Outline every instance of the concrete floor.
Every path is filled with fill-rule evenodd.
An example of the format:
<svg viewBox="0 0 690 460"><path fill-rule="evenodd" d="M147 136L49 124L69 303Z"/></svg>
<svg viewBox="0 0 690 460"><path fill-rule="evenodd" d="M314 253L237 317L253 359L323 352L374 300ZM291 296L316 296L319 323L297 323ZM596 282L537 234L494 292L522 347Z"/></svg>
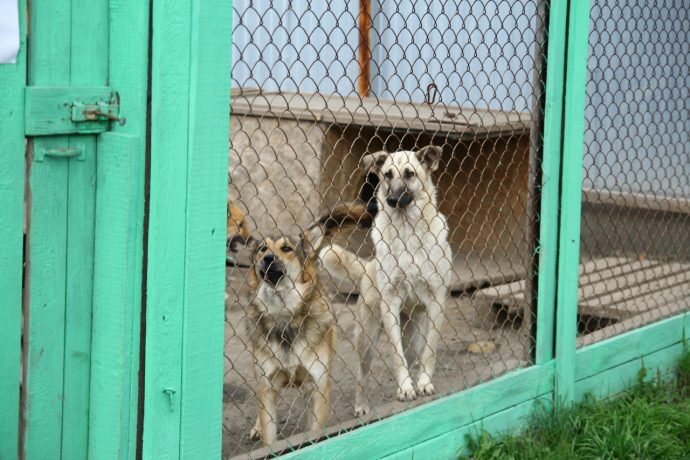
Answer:
<svg viewBox="0 0 690 460"><path fill-rule="evenodd" d="M380 341L379 354L374 360L372 374L368 380L368 395L373 414L365 421L352 420L358 360L354 347L354 303L348 302L339 294L333 294L333 308L337 316L339 335L332 375L331 413L329 423L332 432L390 415L491 379L507 371L525 365L526 341L517 324L508 320L501 324L485 324L480 318L471 296L463 295L449 299L446 309L447 320L443 327L441 344L438 349L438 364L434 382L438 393L432 397L420 398L411 403L401 403L396 400L396 387L392 371L387 364L391 362L391 350L385 339ZM246 269L228 269L229 298L226 303L225 364L223 415L223 455L227 458L238 456L256 458L266 454L260 442L249 441L248 435L257 414L257 400L254 392L253 359L249 350L244 328L245 310L250 293L246 283ZM272 448L281 449L305 440L308 389L283 391L279 407L279 440ZM495 352L487 353L470 353L467 346L480 341L490 341L496 344Z"/></svg>

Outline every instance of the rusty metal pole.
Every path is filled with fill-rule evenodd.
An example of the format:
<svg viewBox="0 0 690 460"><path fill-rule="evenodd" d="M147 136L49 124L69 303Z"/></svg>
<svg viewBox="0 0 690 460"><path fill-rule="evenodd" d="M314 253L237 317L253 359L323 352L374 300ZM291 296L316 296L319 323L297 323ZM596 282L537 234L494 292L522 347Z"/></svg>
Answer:
<svg viewBox="0 0 690 460"><path fill-rule="evenodd" d="M370 44L371 16L371 0L359 0L360 7L359 10L359 38L358 51L359 73L357 81L358 94L362 97L368 97L371 89L370 74L371 51Z"/></svg>

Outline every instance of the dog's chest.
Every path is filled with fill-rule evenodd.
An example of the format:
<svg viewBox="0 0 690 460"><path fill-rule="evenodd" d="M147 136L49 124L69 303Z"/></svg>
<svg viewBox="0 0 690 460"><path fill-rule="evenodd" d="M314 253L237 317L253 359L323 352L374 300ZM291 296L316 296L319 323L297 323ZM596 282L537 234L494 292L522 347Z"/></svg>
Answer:
<svg viewBox="0 0 690 460"><path fill-rule="evenodd" d="M443 218L439 215L426 219L420 216L416 219L403 218L396 215L387 216L377 223L377 228L382 230L373 233L377 256L384 270L395 269L399 270L408 277L438 271L439 264L445 267L445 261L449 256L450 249L447 240L447 233L444 227Z"/></svg>
<svg viewBox="0 0 690 460"><path fill-rule="evenodd" d="M301 365L302 360L311 352L302 329L306 327L303 321L297 321L284 311L276 314L265 312L259 314L253 318L254 324L254 329L258 335L258 342L260 346L268 349L273 366L290 374L295 372Z"/></svg>
<svg viewBox="0 0 690 460"><path fill-rule="evenodd" d="M256 301L263 306L257 310L253 318L256 332L260 337L264 347L268 348L272 357L273 366L289 374L295 373L302 365L303 361L311 356L312 351L307 339L308 333L312 328L315 317L301 317L297 312L302 299L301 295L295 291L263 293L260 291Z"/></svg>

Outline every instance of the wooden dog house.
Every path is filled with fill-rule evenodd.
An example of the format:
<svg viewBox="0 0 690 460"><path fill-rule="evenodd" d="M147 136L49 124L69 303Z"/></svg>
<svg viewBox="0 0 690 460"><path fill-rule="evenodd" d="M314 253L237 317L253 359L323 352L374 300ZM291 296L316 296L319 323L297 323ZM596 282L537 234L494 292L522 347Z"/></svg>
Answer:
<svg viewBox="0 0 690 460"><path fill-rule="evenodd" d="M412 149L430 144L443 145L443 159L436 178L441 211L448 217L457 277L451 288L461 290L514 279L524 274L524 255L528 245L527 197L531 122L530 114L435 104L413 103L334 95L295 93L263 93L247 90L232 95L231 112L230 194L247 212L259 232L279 228L294 231L307 225L314 217L339 201L371 197L372 187L359 162L364 154L380 150ZM366 254L366 245L359 247L365 239L360 236L349 241Z"/></svg>

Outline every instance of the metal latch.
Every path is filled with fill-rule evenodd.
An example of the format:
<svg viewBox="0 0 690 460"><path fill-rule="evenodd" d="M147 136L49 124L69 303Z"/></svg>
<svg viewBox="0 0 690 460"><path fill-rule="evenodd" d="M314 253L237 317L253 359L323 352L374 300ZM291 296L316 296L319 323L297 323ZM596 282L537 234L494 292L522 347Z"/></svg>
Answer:
<svg viewBox="0 0 690 460"><path fill-rule="evenodd" d="M75 122L96 121L105 119L111 121L116 122L121 126L125 125L127 119L118 117L119 111L119 95L115 92L112 96L111 101L107 103L103 102L98 102L95 104L86 104L79 102L73 102L71 109L71 120Z"/></svg>
<svg viewBox="0 0 690 460"><path fill-rule="evenodd" d="M44 87L30 86L26 88L25 127L27 136L35 136L81 134L95 134L107 131L111 128L112 121L123 125L127 121L123 118L119 117L120 103L118 94L109 87Z"/></svg>

